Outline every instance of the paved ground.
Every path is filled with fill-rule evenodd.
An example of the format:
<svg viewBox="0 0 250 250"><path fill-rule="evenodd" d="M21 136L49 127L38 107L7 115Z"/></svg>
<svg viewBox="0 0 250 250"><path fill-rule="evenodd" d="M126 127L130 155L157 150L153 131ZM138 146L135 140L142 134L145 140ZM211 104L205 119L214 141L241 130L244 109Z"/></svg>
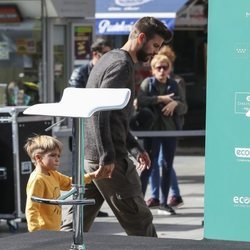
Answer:
<svg viewBox="0 0 250 250"><path fill-rule="evenodd" d="M204 208L204 168L205 162L204 156L176 156L174 164L179 180L180 187L183 199L184 199L184 205L180 208L176 210L177 215L168 215L158 214L158 209L151 209L154 217L154 221L158 234L159 238L169 238L190 239L199 240L203 238L203 227L202 227ZM125 235L124 231L119 224L106 203L102 206L102 211L108 212L110 216L106 218L96 218L96 219L91 229L92 232L107 234ZM13 234L9 229L5 221L0 221L0 238ZM27 232L26 222L18 223L19 229L14 233L20 233ZM145 198L149 198L149 188Z"/></svg>

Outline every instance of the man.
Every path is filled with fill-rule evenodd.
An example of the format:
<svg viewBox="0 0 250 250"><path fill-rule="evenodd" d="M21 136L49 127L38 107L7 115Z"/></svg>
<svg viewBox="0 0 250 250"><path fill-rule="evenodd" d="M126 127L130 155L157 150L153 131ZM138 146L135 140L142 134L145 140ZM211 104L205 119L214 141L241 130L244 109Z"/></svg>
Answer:
<svg viewBox="0 0 250 250"><path fill-rule="evenodd" d="M84 206L84 232L89 230L99 210L105 199L117 218L123 228L128 235L157 237L154 225L152 224L153 217L143 198L139 176L133 163L128 156L128 151L132 154L138 162L138 170L142 171L150 166L150 161L149 157L129 131L129 119L132 109L135 89L134 82L134 64L138 62L148 62L158 52L164 40L168 41L172 38L172 34L163 23L152 17L144 17L137 21L130 32L129 39L121 49L116 49L109 52L102 56L91 72L86 87L91 88L129 88L131 91L131 98L127 106L121 110L117 110L101 112L97 112L90 118L86 119L85 124L85 172L91 172L98 169L97 177L107 174L111 177L105 180L95 181L93 185L86 185L85 197L95 199L96 203L94 206Z"/></svg>
<svg viewBox="0 0 250 250"><path fill-rule="evenodd" d="M101 57L102 55L111 50L111 45L108 41L101 38L96 39L91 46L91 49L92 59L90 62L79 67L74 70L69 80L69 86L74 87L81 88L85 88L91 71L94 66L98 61ZM108 217L108 213L101 211L99 211L97 215L99 217ZM68 213L71 215L73 212L72 207L71 207ZM72 137L70 137L70 146L72 150Z"/></svg>

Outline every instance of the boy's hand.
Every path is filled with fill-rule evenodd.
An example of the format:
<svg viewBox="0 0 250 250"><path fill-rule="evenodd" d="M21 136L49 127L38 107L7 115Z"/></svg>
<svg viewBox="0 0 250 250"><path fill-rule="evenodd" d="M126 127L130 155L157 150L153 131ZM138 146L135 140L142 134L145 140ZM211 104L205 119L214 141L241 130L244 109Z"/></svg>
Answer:
<svg viewBox="0 0 250 250"><path fill-rule="evenodd" d="M112 164L102 165L104 166L99 166L99 169L95 171L95 177L96 179L107 178L111 178L112 176L113 171L115 166L114 163L110 163Z"/></svg>
<svg viewBox="0 0 250 250"><path fill-rule="evenodd" d="M138 170L143 171L146 169L149 169L151 165L151 161L149 156L147 152L146 151L142 153L141 153L138 158L139 165L137 167Z"/></svg>

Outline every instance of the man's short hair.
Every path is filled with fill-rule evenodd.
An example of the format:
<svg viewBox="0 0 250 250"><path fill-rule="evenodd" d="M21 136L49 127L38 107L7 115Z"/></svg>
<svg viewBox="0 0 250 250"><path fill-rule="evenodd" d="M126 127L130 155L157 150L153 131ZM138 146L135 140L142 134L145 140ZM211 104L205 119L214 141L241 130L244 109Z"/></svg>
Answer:
<svg viewBox="0 0 250 250"><path fill-rule="evenodd" d="M165 42L170 42L173 37L173 35L169 28L162 22L154 17L146 16L147 17L143 17L137 21L134 25L130 34L130 38L135 38L140 33L145 33L145 34L148 39L152 39L155 35L158 35L163 38Z"/></svg>
<svg viewBox="0 0 250 250"><path fill-rule="evenodd" d="M107 46L111 48L111 46L110 42L102 38L99 38L97 39L93 42L91 46L91 50L92 52L96 51L101 53L103 52L103 48Z"/></svg>

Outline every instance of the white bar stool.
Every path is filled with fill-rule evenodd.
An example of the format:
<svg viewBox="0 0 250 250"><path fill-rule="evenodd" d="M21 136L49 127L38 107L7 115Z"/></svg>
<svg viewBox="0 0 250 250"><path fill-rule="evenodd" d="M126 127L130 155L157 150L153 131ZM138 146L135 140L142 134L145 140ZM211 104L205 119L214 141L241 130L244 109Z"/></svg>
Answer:
<svg viewBox="0 0 250 250"><path fill-rule="evenodd" d="M50 116L69 117L76 118L75 127L75 132L76 152L74 152L76 156L75 162L73 162L72 170L73 174L72 189L57 200L53 200L36 197L32 197L32 200L41 203L57 205L73 205L73 242L70 249L85 249L85 246L83 242L83 205L91 205L95 204L95 199L84 199L84 152L84 118L92 116L96 111L115 110L124 108L127 104L130 98L131 93L129 89L122 88L118 89L106 88L75 88L69 87L64 90L60 103L47 103L34 105L26 109L23 113L29 115L43 115ZM67 198L73 194L73 200L64 200Z"/></svg>

